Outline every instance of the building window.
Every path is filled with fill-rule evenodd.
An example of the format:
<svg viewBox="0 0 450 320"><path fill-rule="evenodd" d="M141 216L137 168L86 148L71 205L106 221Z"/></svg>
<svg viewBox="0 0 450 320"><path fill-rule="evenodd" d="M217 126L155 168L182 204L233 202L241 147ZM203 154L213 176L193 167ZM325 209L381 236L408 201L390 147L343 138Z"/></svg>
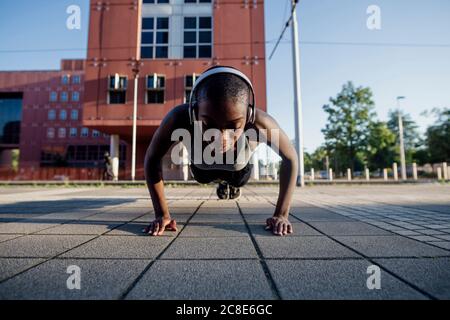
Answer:
<svg viewBox="0 0 450 320"><path fill-rule="evenodd" d="M56 111L53 109L52 109L48 111L48 120L55 120L56 118Z"/></svg>
<svg viewBox="0 0 450 320"><path fill-rule="evenodd" d="M210 58L212 55L212 22L211 17L184 17L184 41L183 54L184 58Z"/></svg>
<svg viewBox="0 0 450 320"><path fill-rule="evenodd" d="M75 75L73 76L72 77L72 84L80 84L81 82L81 77L79 75Z"/></svg>
<svg viewBox="0 0 450 320"><path fill-rule="evenodd" d="M97 130L92 130L92 137L99 137L100 136L100 132Z"/></svg>
<svg viewBox="0 0 450 320"><path fill-rule="evenodd" d="M68 75L64 75L61 77L61 81L62 85L68 85L69 83L70 76Z"/></svg>
<svg viewBox="0 0 450 320"><path fill-rule="evenodd" d="M57 92L52 91L50 94L50 99L49 97L50 102L56 102L57 100Z"/></svg>
<svg viewBox="0 0 450 320"><path fill-rule="evenodd" d="M47 131L47 138L52 139L55 137L55 129L53 128L48 128Z"/></svg>
<svg viewBox="0 0 450 320"><path fill-rule="evenodd" d="M88 137L89 133L89 129L85 127L84 126L81 130L81 137Z"/></svg>
<svg viewBox="0 0 450 320"><path fill-rule="evenodd" d="M72 110L71 111L71 120L78 120L78 110L74 109Z"/></svg>
<svg viewBox="0 0 450 320"><path fill-rule="evenodd" d="M184 0L184 3L211 3L211 0Z"/></svg>
<svg viewBox="0 0 450 320"><path fill-rule="evenodd" d="M146 4L165 4L169 3L169 0L143 0L143 3Z"/></svg>
<svg viewBox="0 0 450 320"><path fill-rule="evenodd" d="M189 101L191 91L194 84L196 80L196 74L194 73L195 74L187 75L185 77L185 103Z"/></svg>
<svg viewBox="0 0 450 320"><path fill-rule="evenodd" d="M73 92L72 93L72 101L77 102L79 101L79 92L75 91Z"/></svg>
<svg viewBox="0 0 450 320"><path fill-rule="evenodd" d="M141 56L143 59L164 58L168 57L169 29L169 17L146 17L142 19L141 49Z"/></svg>
<svg viewBox="0 0 450 320"><path fill-rule="evenodd" d="M61 92L61 98L60 96L61 102L67 102L68 100L68 93L66 92Z"/></svg>
<svg viewBox="0 0 450 320"><path fill-rule="evenodd" d="M65 138L66 136L66 128L59 128L58 131L58 137L61 138Z"/></svg>
<svg viewBox="0 0 450 320"><path fill-rule="evenodd" d="M70 128L70 137L77 137L77 128Z"/></svg>
<svg viewBox="0 0 450 320"><path fill-rule="evenodd" d="M127 79L127 77L125 76L116 75L114 76L110 76L109 79L109 86L108 103L111 104L125 104L126 102Z"/></svg>
<svg viewBox="0 0 450 320"><path fill-rule="evenodd" d="M67 118L67 111L65 110L61 110L59 116L60 114L60 120L66 120Z"/></svg>
<svg viewBox="0 0 450 320"><path fill-rule="evenodd" d="M163 104L165 98L164 94L165 90L165 76L156 74L152 74L154 75L149 75L148 74L146 83L147 91L147 103Z"/></svg>

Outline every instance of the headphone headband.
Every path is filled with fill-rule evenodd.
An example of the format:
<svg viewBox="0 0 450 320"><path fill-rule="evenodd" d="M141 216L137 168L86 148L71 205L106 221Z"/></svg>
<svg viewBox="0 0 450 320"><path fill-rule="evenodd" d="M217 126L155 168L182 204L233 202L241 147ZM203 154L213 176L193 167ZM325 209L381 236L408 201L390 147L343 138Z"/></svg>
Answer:
<svg viewBox="0 0 450 320"><path fill-rule="evenodd" d="M243 80L249 87L251 92L252 98L252 103L250 104L251 112L250 122L254 122L255 118L255 95L254 91L253 86L249 78L242 72L234 68L230 67L215 67L208 70L201 74L201 76L197 78L194 84L189 97L189 114L191 125L195 119L193 107L193 98L194 100L196 90L200 83L204 81L207 78L213 75L221 73L232 74L237 76Z"/></svg>

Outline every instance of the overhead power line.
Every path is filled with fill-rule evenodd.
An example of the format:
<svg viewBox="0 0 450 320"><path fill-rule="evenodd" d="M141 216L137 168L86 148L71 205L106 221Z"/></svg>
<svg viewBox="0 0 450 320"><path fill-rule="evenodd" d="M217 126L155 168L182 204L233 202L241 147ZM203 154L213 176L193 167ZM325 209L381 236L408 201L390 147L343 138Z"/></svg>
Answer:
<svg viewBox="0 0 450 320"><path fill-rule="evenodd" d="M285 24L285 25L278 39L276 44L271 53L269 56L269 60L271 59L277 48L279 44L283 37L286 30L289 26L292 20L294 12L298 3L298 0L296 0L293 6L292 6L289 18Z"/></svg>

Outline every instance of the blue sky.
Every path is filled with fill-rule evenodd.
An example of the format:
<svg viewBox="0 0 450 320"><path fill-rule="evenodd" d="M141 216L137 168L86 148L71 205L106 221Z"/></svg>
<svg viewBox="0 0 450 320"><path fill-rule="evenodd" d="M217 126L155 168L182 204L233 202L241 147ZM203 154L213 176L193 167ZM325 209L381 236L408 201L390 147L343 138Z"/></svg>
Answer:
<svg viewBox="0 0 450 320"><path fill-rule="evenodd" d="M401 105L423 129L434 120L420 115L422 111L437 107L450 107L450 0L301 0L297 11L300 31L301 66L305 144L307 151L311 151L323 142L321 131L326 122L326 116L321 107L327 103L330 96L336 95L346 81L351 80L357 85L369 86L373 91L377 114L384 121L389 110L395 106L395 98L399 95L407 96ZM61 58L84 58L86 53L88 25L88 0L18 0L0 2L0 70L24 70L57 69ZM293 125L292 64L289 29L273 58L267 62L268 111L279 121L290 137L294 135ZM289 13L288 0L265 0L267 53L268 57ZM74 3L82 8L82 30L68 30L65 26L67 16L66 8ZM381 30L371 31L366 28L367 15L366 10L369 5L378 5L381 10Z"/></svg>

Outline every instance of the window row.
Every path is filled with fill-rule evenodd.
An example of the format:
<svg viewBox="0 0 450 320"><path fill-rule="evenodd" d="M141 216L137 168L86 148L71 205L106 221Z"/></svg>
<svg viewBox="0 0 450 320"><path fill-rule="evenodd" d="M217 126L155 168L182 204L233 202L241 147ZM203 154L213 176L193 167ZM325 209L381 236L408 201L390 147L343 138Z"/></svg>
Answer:
<svg viewBox="0 0 450 320"><path fill-rule="evenodd" d="M63 85L76 84L80 84L81 82L81 76L79 75L72 75L66 74L61 77L61 84Z"/></svg>
<svg viewBox="0 0 450 320"><path fill-rule="evenodd" d="M66 138L67 136L67 132L69 137L78 137L78 128L77 128L71 127L73 128L68 128L68 130L65 128L58 128L57 130L54 128L47 128L47 138L51 139L55 138L56 134L58 138ZM80 137L88 137L90 136L90 132L88 128L84 127L80 129ZM93 137L100 137L101 133L97 130L92 130L91 135ZM106 133L102 136L107 137Z"/></svg>
<svg viewBox="0 0 450 320"><path fill-rule="evenodd" d="M161 104L165 103L165 88L166 79L164 75L154 73L156 74L146 75L146 87L145 104ZM110 76L109 80L108 103L111 104L126 104L126 96L128 80L126 76L122 76L118 75ZM188 101L191 90L196 79L196 73L185 76L185 101Z"/></svg>
<svg viewBox="0 0 450 320"><path fill-rule="evenodd" d="M212 55L212 21L211 17L184 17L183 48L183 58L210 58ZM141 48L141 56L143 59L168 58L169 54L169 17L146 17L142 19Z"/></svg>
<svg viewBox="0 0 450 320"><path fill-rule="evenodd" d="M60 93L60 102L68 102L69 98L69 93L64 91ZM73 91L71 95L71 101L76 102L77 102L80 100L80 96L79 92L75 91ZM49 97L50 102L57 102L58 100L58 93L54 91L53 91L51 92L50 93L50 99Z"/></svg>
<svg viewBox="0 0 450 320"><path fill-rule="evenodd" d="M70 111L70 119L73 120L78 120L79 118L79 111L75 109L74 109ZM50 109L48 112L48 120L56 120L57 111L53 109ZM60 110L59 115L59 120L67 120L68 114L69 113L65 110Z"/></svg>

